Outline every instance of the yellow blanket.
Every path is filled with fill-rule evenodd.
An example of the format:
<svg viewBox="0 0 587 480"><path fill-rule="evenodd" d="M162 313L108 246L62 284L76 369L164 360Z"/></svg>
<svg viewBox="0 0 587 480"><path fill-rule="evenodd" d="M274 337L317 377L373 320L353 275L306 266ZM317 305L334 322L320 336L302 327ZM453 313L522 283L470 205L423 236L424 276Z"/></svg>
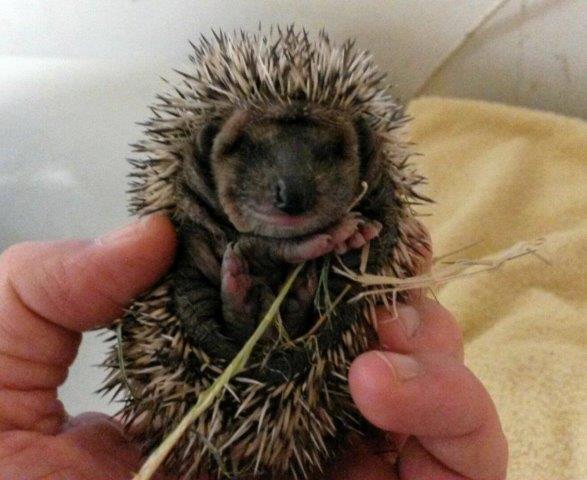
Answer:
<svg viewBox="0 0 587 480"><path fill-rule="evenodd" d="M459 255L477 257L498 252L520 240L544 237L547 242L541 251L553 265L548 266L532 256L509 262L498 272L456 281L440 289L438 299L458 316L464 330L468 365L482 380L494 398L510 442L510 480L587 480L587 151L587 122L546 113L475 101L424 98L414 101L409 107L414 119L411 136L418 151L425 155L416 161L421 171L430 178L426 193L438 202L427 210L434 215L423 219L431 231L436 254L442 254L481 240L481 244Z"/></svg>

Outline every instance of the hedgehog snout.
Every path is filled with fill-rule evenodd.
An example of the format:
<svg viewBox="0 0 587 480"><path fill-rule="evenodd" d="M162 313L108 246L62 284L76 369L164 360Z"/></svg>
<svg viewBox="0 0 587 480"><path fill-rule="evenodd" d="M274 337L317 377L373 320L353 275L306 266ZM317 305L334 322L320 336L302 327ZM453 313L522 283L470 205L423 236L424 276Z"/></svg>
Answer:
<svg viewBox="0 0 587 480"><path fill-rule="evenodd" d="M275 181L272 188L274 206L284 213L291 215L300 215L307 212L313 208L316 202L316 190L313 180L295 175L279 176Z"/></svg>

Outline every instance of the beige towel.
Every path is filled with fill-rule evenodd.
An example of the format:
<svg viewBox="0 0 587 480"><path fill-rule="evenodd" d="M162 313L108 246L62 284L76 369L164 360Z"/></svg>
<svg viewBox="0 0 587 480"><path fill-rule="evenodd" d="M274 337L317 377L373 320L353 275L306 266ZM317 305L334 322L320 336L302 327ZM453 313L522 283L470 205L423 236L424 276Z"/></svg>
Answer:
<svg viewBox="0 0 587 480"><path fill-rule="evenodd" d="M545 237L547 242L541 251L553 264L549 266L531 256L511 262L498 272L455 282L440 289L439 300L456 314L464 329L467 363L482 380L494 398L510 443L510 480L558 479L587 480L587 122L519 108L473 101L425 98L412 102L410 112L413 116L412 137L418 151L425 155L417 161L420 170L430 178L427 193L438 203L427 210L434 215L423 219L431 231L436 255L482 240L481 244L460 255L481 256L497 252L521 240Z"/></svg>

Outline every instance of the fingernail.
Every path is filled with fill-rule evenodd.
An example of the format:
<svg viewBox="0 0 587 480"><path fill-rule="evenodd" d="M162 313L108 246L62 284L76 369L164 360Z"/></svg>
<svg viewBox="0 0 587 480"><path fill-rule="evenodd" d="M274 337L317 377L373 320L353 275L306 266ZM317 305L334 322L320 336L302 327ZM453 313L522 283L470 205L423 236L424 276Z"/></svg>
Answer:
<svg viewBox="0 0 587 480"><path fill-rule="evenodd" d="M407 337L409 338L413 337L421 324L419 312L418 313L417 309L410 305L398 305L397 310L399 318L405 330Z"/></svg>
<svg viewBox="0 0 587 480"><path fill-rule="evenodd" d="M137 229L144 220L141 220L141 222L134 222L113 231L111 231L95 239L95 243L99 245L106 245L120 242L132 237L136 235Z"/></svg>
<svg viewBox="0 0 587 480"><path fill-rule="evenodd" d="M421 369L419 363L410 356L389 352L377 352L377 354L390 370L396 379L401 381L405 381L415 377L419 374Z"/></svg>

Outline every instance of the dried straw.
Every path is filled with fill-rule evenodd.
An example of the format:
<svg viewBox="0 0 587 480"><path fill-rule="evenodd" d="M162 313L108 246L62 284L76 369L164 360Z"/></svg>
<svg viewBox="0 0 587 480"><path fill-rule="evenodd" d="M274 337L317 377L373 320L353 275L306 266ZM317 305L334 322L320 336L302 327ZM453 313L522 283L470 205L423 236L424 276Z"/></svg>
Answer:
<svg viewBox="0 0 587 480"><path fill-rule="evenodd" d="M339 260L339 267L334 266L333 271L345 277L366 287L364 291L351 298L348 302L354 302L366 297L378 297L387 299L390 294L395 295L399 292L415 289L436 287L451 281L497 270L510 261L528 255L533 255L545 260L536 252L544 242L543 238L538 240L520 242L509 248L487 258L478 260L470 259L463 259L451 261L445 260L437 261L430 272L420 275L402 278L392 276L363 273L357 273L349 269ZM447 258L446 255L440 258Z"/></svg>

